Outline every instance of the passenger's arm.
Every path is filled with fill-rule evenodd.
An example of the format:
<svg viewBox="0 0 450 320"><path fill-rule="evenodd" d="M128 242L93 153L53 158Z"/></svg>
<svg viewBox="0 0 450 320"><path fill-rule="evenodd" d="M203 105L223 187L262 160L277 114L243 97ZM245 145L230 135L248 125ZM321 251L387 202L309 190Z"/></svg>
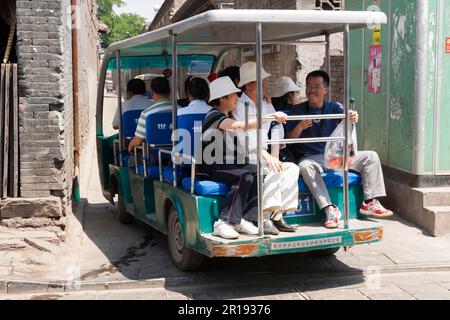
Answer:
<svg viewBox="0 0 450 320"><path fill-rule="evenodd" d="M312 120L302 120L301 122L300 120L296 127L287 133L287 137L291 139L292 138L299 138L303 130L310 128L312 125Z"/></svg>
<svg viewBox="0 0 450 320"><path fill-rule="evenodd" d="M233 119L224 119L219 126L220 129L224 130L245 131L245 121L237 121ZM285 123L287 115L281 112L275 112L275 113L268 115L274 117L277 122L281 123ZM255 119L248 122L248 129L256 129L257 125L257 120ZM268 121L270 120L263 120L263 123Z"/></svg>
<svg viewBox="0 0 450 320"><path fill-rule="evenodd" d="M279 159L280 145L281 144L274 144L272 145L271 146L271 153L272 157L277 158L275 159Z"/></svg>
<svg viewBox="0 0 450 320"><path fill-rule="evenodd" d="M134 137L130 142L128 148L128 152L132 154L135 147L140 145L144 142L144 138L136 137Z"/></svg>
<svg viewBox="0 0 450 320"><path fill-rule="evenodd" d="M282 162L279 161L279 158L277 158L268 153L266 150L262 150L262 156L267 163L268 167L273 170L277 172L279 172L283 171L283 167Z"/></svg>

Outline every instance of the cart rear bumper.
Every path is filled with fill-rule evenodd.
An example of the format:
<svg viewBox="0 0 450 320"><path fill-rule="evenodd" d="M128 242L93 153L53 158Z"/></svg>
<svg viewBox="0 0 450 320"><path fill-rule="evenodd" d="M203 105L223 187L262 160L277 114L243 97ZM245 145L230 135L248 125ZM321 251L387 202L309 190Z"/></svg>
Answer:
<svg viewBox="0 0 450 320"><path fill-rule="evenodd" d="M332 230L328 230L318 224L310 224L298 227L298 231L294 233L281 233L277 236L270 235L261 237L253 236L241 235L239 239L233 240L222 239L211 234L202 234L202 238L206 242L210 252L209 257L251 257L280 254L303 252L338 247L351 246L355 245L380 241L383 237L383 227L379 223L368 220L351 220L349 229L340 228Z"/></svg>

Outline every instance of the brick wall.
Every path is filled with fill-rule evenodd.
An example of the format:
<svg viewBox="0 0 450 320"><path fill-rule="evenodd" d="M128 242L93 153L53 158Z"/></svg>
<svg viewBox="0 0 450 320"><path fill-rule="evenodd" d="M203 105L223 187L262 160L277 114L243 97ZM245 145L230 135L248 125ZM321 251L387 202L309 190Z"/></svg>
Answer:
<svg viewBox="0 0 450 320"><path fill-rule="evenodd" d="M72 28L70 0L17 0L17 22L19 81L19 130L20 152L20 197L37 197L56 196L61 198L64 215L70 207L72 181L74 176L73 153L74 148L73 125ZM79 55L80 67L80 127L82 131L82 145L85 145L86 139L95 107L95 95L97 63L96 29L93 20L89 17L94 0L80 1L81 22Z"/></svg>
<svg viewBox="0 0 450 320"><path fill-rule="evenodd" d="M331 88L332 86L331 95L331 100L343 102L344 96L344 88L343 83L344 79L343 74L344 61L342 53L341 55L331 55Z"/></svg>
<svg viewBox="0 0 450 320"><path fill-rule="evenodd" d="M178 10L186 1L187 0L166 0L162 5L160 9L156 15L153 21L150 25L148 31L151 31L168 25L171 24L171 19L173 16Z"/></svg>
<svg viewBox="0 0 450 320"><path fill-rule="evenodd" d="M291 46L279 46L279 48L275 48L269 49L272 53L263 54L263 66L266 71L272 75L268 80L268 94L271 94L270 89L274 81L279 77L283 75L295 78L295 48ZM296 9L296 0L236 0L235 1L235 9ZM241 58L240 50L232 50L224 60L224 67L231 65L241 65L241 62L252 61L256 61L255 55L245 55Z"/></svg>
<svg viewBox="0 0 450 320"><path fill-rule="evenodd" d="M64 196L69 186L68 178L72 171L71 147L72 143L72 89L71 85L72 77L70 65L66 63L71 61L71 32L64 19L69 1L32 1L17 0L17 26L19 77L19 113L20 169L20 191L22 197L41 197L53 195L59 195Z"/></svg>

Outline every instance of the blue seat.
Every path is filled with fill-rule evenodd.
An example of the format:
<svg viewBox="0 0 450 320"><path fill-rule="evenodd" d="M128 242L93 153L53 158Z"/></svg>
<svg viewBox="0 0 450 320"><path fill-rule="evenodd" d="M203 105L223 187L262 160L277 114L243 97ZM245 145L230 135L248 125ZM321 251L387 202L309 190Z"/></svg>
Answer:
<svg viewBox="0 0 450 320"><path fill-rule="evenodd" d="M155 145L156 147L151 149L149 155L150 159L145 160L150 160L158 161L158 149L171 144L172 126L172 112L164 112L159 112L148 115L146 119L146 141L147 145ZM167 159L171 157L164 153L162 157Z"/></svg>
<svg viewBox="0 0 450 320"><path fill-rule="evenodd" d="M332 171L322 174L325 184L327 188L339 187L343 187L343 173L339 172ZM361 178L360 174L353 172L349 172L348 177L348 181L349 185L360 184L361 182ZM300 193L308 193L310 192L308 188L300 176L298 183Z"/></svg>
<svg viewBox="0 0 450 320"><path fill-rule="evenodd" d="M122 136L128 138L134 137L138 121L141 114L143 110L131 110L123 113L122 118Z"/></svg>
<svg viewBox="0 0 450 320"><path fill-rule="evenodd" d="M177 127L179 130L179 140L176 147L176 151L187 155L194 156L196 155L201 156L201 147L202 125L206 114L202 113L197 114L186 114L177 116ZM190 164L190 162L185 159L184 162L186 164Z"/></svg>
<svg viewBox="0 0 450 320"><path fill-rule="evenodd" d="M229 192L229 187L225 184L218 182L206 180L201 180L195 179L194 184L194 191L196 195L203 196L224 196ZM191 177L187 177L182 180L183 189L190 193L191 190Z"/></svg>
<svg viewBox="0 0 450 320"><path fill-rule="evenodd" d="M133 110L127 111L122 114L122 136L127 139L132 139L130 138L134 137L138 121L141 113L142 113L143 109L141 110ZM130 156L127 152L123 152L122 155L122 163L124 167L129 167L129 160ZM127 146L128 145L123 146L126 148Z"/></svg>
<svg viewBox="0 0 450 320"><path fill-rule="evenodd" d="M225 196L228 192L229 189L227 185L222 183L207 180L201 181L195 179L194 190L195 194L202 196ZM322 174L325 184L327 188L339 187L343 187L343 175L339 172L327 172ZM353 172L349 172L349 185L361 184L361 176L357 173ZM300 193L310 193L308 188L300 176L298 183ZM191 182L189 177L182 179L182 185L185 190L189 192L191 187Z"/></svg>

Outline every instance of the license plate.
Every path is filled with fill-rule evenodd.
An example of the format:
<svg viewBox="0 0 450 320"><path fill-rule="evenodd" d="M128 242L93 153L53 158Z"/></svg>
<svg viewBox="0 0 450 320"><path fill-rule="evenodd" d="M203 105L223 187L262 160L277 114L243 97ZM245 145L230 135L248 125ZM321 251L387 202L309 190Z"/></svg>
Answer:
<svg viewBox="0 0 450 320"><path fill-rule="evenodd" d="M283 250L294 249L314 247L328 245L335 245L342 244L342 239L341 235L336 237L323 238L315 239L305 240L286 242L280 242L272 243L271 247L273 251L274 250Z"/></svg>

